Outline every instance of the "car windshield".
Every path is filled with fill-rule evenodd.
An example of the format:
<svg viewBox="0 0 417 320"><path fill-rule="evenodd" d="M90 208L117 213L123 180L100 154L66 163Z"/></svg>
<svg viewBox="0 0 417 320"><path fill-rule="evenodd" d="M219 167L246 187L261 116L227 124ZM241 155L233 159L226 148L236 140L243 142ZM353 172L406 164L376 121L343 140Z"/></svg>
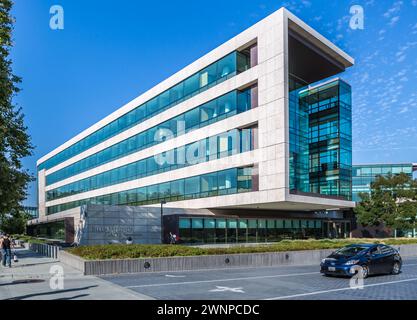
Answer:
<svg viewBox="0 0 417 320"><path fill-rule="evenodd" d="M360 246L352 246L348 247L345 247L341 249L336 251L335 254L345 256L354 256L367 249L366 247Z"/></svg>

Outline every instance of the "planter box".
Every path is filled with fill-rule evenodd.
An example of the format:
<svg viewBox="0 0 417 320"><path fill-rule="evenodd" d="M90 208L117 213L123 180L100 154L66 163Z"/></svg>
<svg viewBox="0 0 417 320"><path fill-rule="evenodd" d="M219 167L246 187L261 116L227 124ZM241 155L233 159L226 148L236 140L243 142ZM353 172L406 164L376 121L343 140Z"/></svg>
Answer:
<svg viewBox="0 0 417 320"><path fill-rule="evenodd" d="M59 258L62 263L69 265L80 271L85 275L100 275L123 274L145 273L154 272L169 272L199 270L221 269L249 267L260 267L294 265L315 265L319 266L321 260L331 254L334 250L331 249L327 250L293 251L287 252L240 254L203 256L138 259L108 260L86 260L64 251L60 251ZM417 256L417 245L405 245L401 246L394 246L400 248L400 252L403 257L410 256Z"/></svg>

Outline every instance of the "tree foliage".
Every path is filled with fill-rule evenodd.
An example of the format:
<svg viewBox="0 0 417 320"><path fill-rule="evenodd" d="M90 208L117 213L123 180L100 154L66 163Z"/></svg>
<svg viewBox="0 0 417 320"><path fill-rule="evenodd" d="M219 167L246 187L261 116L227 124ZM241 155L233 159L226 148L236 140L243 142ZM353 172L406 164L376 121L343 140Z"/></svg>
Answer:
<svg viewBox="0 0 417 320"><path fill-rule="evenodd" d="M21 160L25 157L30 156L33 148L24 121L24 116L21 109L14 104L14 98L20 90L18 86L22 80L13 74L12 69L12 62L10 58L10 51L12 47L12 34L14 21L10 13L13 4L11 0L0 0L0 218L4 218L5 214L16 214L21 211L20 203L27 197L27 186L29 182L33 180L32 176L23 168Z"/></svg>
<svg viewBox="0 0 417 320"><path fill-rule="evenodd" d="M11 214L7 214L3 216L0 221L0 228L2 232L9 234L24 234L26 230L26 227L27 221L31 219L31 216L23 211L15 211Z"/></svg>
<svg viewBox="0 0 417 320"><path fill-rule="evenodd" d="M407 175L403 173L398 175L379 176L371 185L371 194L365 193L360 194L361 201L355 210L357 216L358 222L366 226L377 226L384 224L389 227L397 229L412 229L416 228L417 216L417 180L414 180Z"/></svg>

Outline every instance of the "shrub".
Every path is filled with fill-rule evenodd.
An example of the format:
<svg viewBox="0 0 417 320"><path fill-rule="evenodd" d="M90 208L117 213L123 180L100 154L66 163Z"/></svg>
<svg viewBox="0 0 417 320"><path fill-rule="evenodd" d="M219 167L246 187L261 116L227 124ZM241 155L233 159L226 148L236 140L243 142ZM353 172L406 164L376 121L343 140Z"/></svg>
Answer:
<svg viewBox="0 0 417 320"><path fill-rule="evenodd" d="M249 247L237 246L229 248L207 248L173 245L125 245L119 244L109 245L83 246L69 249L68 252L89 260L129 259L167 257L186 256L216 255L227 254L258 253L276 252L309 250L328 249L337 249L344 246L355 243L384 243L390 245L413 244L417 244L417 239L386 239L382 240L368 239L360 239L332 240L326 239L324 240L287 240L279 242L275 244L254 246Z"/></svg>

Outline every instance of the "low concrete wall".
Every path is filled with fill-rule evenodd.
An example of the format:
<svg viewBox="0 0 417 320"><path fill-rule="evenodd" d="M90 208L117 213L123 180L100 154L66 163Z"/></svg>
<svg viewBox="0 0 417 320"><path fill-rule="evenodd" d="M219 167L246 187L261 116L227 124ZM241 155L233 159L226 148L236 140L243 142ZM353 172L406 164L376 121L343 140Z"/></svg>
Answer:
<svg viewBox="0 0 417 320"><path fill-rule="evenodd" d="M413 256L417 256L417 244L415 245L410 245L392 246L392 247L396 248L398 251L399 249L400 254L402 257Z"/></svg>
<svg viewBox="0 0 417 320"><path fill-rule="evenodd" d="M30 243L26 243L24 247L39 254L50 258L57 259L58 259L59 251L59 247L57 246L53 246L45 244Z"/></svg>
<svg viewBox="0 0 417 320"><path fill-rule="evenodd" d="M60 261L77 269L87 275L131 274L136 273L188 271L193 270L228 269L243 267L260 267L294 265L319 265L322 259L331 254L335 250L312 250L308 251L299 251L268 253L240 254L186 257L153 258L147 259L104 260L91 261L83 259L63 251L60 252L59 257ZM403 246L395 246L396 249L400 248L400 252L403 257L412 256L417 256L417 245L405 245Z"/></svg>
<svg viewBox="0 0 417 320"><path fill-rule="evenodd" d="M76 269L84 273L85 269L85 265L87 261L77 256L68 253L63 250L62 249L59 253L58 257L59 261Z"/></svg>

